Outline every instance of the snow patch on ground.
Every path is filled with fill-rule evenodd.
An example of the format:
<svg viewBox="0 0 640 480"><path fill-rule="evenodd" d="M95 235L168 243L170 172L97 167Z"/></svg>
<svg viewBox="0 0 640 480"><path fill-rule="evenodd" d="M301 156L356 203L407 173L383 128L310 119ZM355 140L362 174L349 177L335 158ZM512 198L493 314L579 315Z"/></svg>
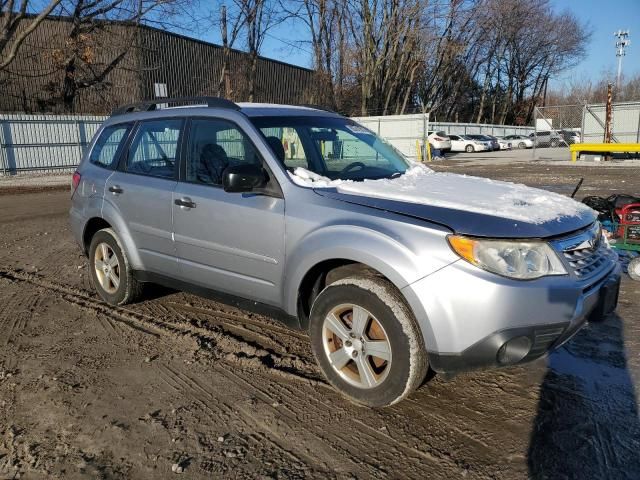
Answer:
<svg viewBox="0 0 640 480"><path fill-rule="evenodd" d="M401 177L391 179L369 180L358 182L339 180L332 180L302 168L297 168L290 175L295 183L302 186L314 188L335 188L341 193L380 198L474 212L538 224L567 217L580 216L593 211L585 205L563 195L512 183L471 176L433 171L423 165L414 163Z"/></svg>

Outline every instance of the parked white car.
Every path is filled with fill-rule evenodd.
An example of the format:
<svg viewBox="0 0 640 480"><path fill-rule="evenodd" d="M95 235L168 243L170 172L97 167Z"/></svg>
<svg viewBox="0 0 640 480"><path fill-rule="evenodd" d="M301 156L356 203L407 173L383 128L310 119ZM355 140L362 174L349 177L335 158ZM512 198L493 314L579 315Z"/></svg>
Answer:
<svg viewBox="0 0 640 480"><path fill-rule="evenodd" d="M450 137L443 131L428 131L428 141L430 145L432 150L437 149L444 153L451 151L452 147Z"/></svg>
<svg viewBox="0 0 640 480"><path fill-rule="evenodd" d="M491 149L486 142L476 140L464 135L449 135L451 142L451 151L456 152L465 152L470 153L478 151L486 151Z"/></svg>
<svg viewBox="0 0 640 480"><path fill-rule="evenodd" d="M500 146L500 150L511 150L513 145L511 141L504 138L496 137L497 140Z"/></svg>
<svg viewBox="0 0 640 480"><path fill-rule="evenodd" d="M498 148L494 148L497 150L508 150L512 148L512 145L510 141L502 138L491 135L487 135L485 136L489 138L492 140L493 144L494 145L498 144Z"/></svg>
<svg viewBox="0 0 640 480"><path fill-rule="evenodd" d="M513 148L523 149L528 148L533 148L533 142L531 138L525 136L519 135L510 135L503 137L503 139L511 142Z"/></svg>

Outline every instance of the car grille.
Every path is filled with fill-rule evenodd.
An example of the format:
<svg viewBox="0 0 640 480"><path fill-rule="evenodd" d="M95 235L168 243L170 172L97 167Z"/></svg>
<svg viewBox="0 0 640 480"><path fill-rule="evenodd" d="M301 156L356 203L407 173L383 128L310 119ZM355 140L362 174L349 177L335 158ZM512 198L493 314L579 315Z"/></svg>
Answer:
<svg viewBox="0 0 640 480"><path fill-rule="evenodd" d="M559 240L554 243L556 249L561 255L563 261L569 272L579 279L586 279L595 275L608 265L608 261L610 257L610 251L608 246L602 241L599 224L595 222L592 227L576 235Z"/></svg>
<svg viewBox="0 0 640 480"><path fill-rule="evenodd" d="M575 275L581 278L585 278L589 277L600 269L606 261L608 257L605 249L599 243L597 246L581 249L564 251L563 254L569 265L572 269Z"/></svg>

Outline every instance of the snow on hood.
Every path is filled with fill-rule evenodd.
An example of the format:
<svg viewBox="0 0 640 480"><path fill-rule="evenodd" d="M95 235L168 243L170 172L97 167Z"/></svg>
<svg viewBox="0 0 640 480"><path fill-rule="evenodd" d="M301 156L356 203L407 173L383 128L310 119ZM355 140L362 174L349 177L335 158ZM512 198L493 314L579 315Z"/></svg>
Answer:
<svg viewBox="0 0 640 480"><path fill-rule="evenodd" d="M589 207L563 195L518 184L471 176L433 171L422 164L413 164L401 177L390 179L368 180L360 182L344 180L332 180L302 168L296 168L290 175L294 182L301 186L315 188L335 188L340 193L372 197L467 211L536 224L540 224L565 217L576 217L593 212Z"/></svg>

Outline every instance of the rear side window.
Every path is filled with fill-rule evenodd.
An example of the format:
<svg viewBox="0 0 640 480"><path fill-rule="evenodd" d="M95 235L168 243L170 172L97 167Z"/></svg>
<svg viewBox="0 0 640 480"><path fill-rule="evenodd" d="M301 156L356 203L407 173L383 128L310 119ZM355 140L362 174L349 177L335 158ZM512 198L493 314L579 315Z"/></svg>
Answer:
<svg viewBox="0 0 640 480"><path fill-rule="evenodd" d="M183 119L165 119L161 120L142 122L139 127L129 149L126 166L127 172L150 176L166 178L175 178L179 140L182 129Z"/></svg>
<svg viewBox="0 0 640 480"><path fill-rule="evenodd" d="M123 146L132 126L131 124L121 124L109 126L103 129L94 146L89 158L90 163L107 168L114 168Z"/></svg>

